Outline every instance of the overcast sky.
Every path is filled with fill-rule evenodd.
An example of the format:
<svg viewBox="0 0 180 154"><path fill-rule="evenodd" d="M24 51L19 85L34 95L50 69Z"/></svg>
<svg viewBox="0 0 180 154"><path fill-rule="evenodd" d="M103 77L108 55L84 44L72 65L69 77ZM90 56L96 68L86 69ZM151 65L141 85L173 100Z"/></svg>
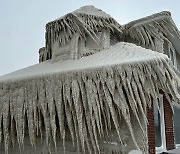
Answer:
<svg viewBox="0 0 180 154"><path fill-rule="evenodd" d="M82 6L87 5L93 5L96 7L101 9L112 16L114 18L121 24L125 24L133 20L147 16L161 11L166 10L171 11L173 19L179 29L180 29L180 0L0 0L0 76L25 67L38 63L38 52L39 48L45 46L45 27L46 23L66 14Z"/></svg>

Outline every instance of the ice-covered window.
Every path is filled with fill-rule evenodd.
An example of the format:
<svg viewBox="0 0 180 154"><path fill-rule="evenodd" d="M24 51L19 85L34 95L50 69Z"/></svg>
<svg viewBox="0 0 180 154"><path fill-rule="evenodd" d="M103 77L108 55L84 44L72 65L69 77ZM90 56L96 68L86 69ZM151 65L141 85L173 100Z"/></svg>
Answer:
<svg viewBox="0 0 180 154"><path fill-rule="evenodd" d="M119 36L111 31L110 34L110 44L111 46L114 45L120 41L120 40Z"/></svg>
<svg viewBox="0 0 180 154"><path fill-rule="evenodd" d="M85 43L85 47L89 49L95 49L99 48L99 47L90 36L87 36ZM94 33L96 34L96 35L101 42L102 33L103 32L99 31Z"/></svg>
<svg viewBox="0 0 180 154"><path fill-rule="evenodd" d="M155 141L156 147L161 147L162 143L161 134L161 119L158 107L156 102L154 100L154 118L155 132Z"/></svg>
<svg viewBox="0 0 180 154"><path fill-rule="evenodd" d="M170 50L170 54L169 52L170 55L169 56L174 66L177 67L176 60L176 54L174 50Z"/></svg>
<svg viewBox="0 0 180 154"><path fill-rule="evenodd" d="M175 142L176 144L180 144L180 121L179 123L180 115L180 107L175 106L173 107L174 109L174 114L173 118L174 122L174 129L175 135L174 133L175 137Z"/></svg>

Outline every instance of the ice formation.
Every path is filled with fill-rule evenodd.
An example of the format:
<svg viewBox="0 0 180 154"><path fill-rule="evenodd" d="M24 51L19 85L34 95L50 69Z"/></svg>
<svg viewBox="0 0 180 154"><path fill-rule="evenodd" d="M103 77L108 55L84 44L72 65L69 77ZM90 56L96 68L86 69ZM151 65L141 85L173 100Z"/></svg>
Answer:
<svg viewBox="0 0 180 154"><path fill-rule="evenodd" d="M114 135L118 137L117 143L110 143L115 146L116 144L125 146L125 139L124 132L128 131L132 139L135 149L139 149L146 153L148 148L147 141L147 129L146 108L151 106L151 97L157 100L160 89L164 91L167 97L171 95L174 100L179 100L179 96L177 92L176 86L180 83L178 78L170 61L166 55L139 47L133 44L121 42L107 49L90 56L82 58L78 60L70 60L53 63L49 60L4 76L0 77L0 142L4 143L6 152L8 152L8 147L18 142L20 148L24 147L24 138L28 135L32 146L36 147L38 136L45 137L48 148L52 144L57 148L56 144L57 140L63 140L64 151L66 151L66 138L70 133L71 139L71 143L77 148L77 152L88 153L100 153L103 149L100 142L109 143L107 138L111 136L111 132L114 128ZM141 132L138 135L133 132L137 129L132 123L136 123ZM108 153L123 153L121 148L116 150L108 151ZM122 120L126 123L127 128L121 129ZM142 140L138 141L140 135Z"/></svg>
<svg viewBox="0 0 180 154"><path fill-rule="evenodd" d="M171 17L171 16L170 12L166 11L162 11L164 12L157 13L153 15L137 20L131 22L123 26L122 27L123 31L123 35L125 38L129 37L133 40L137 41L137 43L143 47L148 48L149 48L152 50L162 52L164 53L166 49L165 50L165 45L167 44L168 56L171 49L174 53L175 52L174 45L173 47L173 42L172 38L176 37L174 36L176 35L180 40L180 35L179 31L173 21ZM130 41L129 38L125 41Z"/></svg>
<svg viewBox="0 0 180 154"><path fill-rule="evenodd" d="M106 28L112 31L113 32L115 31L119 33L119 34L122 33L119 23L109 15L99 9L97 9L93 6L85 6L78 9L58 19L48 23L46 26L46 46L47 50L49 53L49 55L52 55L52 45L55 41L59 40L59 45L65 45L68 41L72 39L75 34L77 34L80 39L86 39L88 35L98 46L100 43L100 41L96 33L97 32L99 31L99 28Z"/></svg>
<svg viewBox="0 0 180 154"><path fill-rule="evenodd" d="M179 31L173 21L170 12L166 11L162 12L137 20L131 22L127 24L122 26L114 19L112 17L101 10L97 9L93 6L84 6L79 9L72 12L62 17L50 22L46 26L46 47L47 53L43 55L48 59L52 59L52 47L55 42L58 41L60 46L67 45L68 41L73 40L76 34L76 42L73 42L78 44L78 39L83 40L87 40L87 37L89 37L98 45L100 45L100 40L97 34L98 31L103 29L109 30L111 38L105 38L111 41L119 42L121 41L133 43L152 50L164 53L170 56L172 51L174 55L177 50L180 50L178 43L180 39L180 35ZM78 45L75 45L73 52L77 52ZM91 52L86 54L92 54Z"/></svg>
<svg viewBox="0 0 180 154"><path fill-rule="evenodd" d="M159 99L159 90L163 90L168 100L172 99L176 101L180 99L177 89L180 83L180 80L175 72L178 72L168 57L162 53L169 55L178 49L177 44L180 38L179 32L172 20L171 16L169 12L162 12L134 21L122 26L115 21L111 16L100 10L92 6L85 6L54 21L50 22L46 25L46 47L39 49L39 64L5 75L0 78L0 142L4 144L6 154L10 148L19 145L20 151L26 148L25 141L28 137L33 148L38 149L39 142L46 140L47 153L52 151L57 153L59 149L65 153L70 149L76 153L85 153L96 154L100 153L109 154L134 152L133 150L141 151L146 154L148 150L147 131L147 123L146 111L147 107L151 107L152 99ZM53 60L52 56L59 58Z"/></svg>

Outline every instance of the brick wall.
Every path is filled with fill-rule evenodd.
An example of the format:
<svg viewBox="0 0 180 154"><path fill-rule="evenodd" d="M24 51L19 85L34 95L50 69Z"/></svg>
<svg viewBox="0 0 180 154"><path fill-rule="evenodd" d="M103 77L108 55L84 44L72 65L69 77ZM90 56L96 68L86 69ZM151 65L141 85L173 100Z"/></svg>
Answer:
<svg viewBox="0 0 180 154"><path fill-rule="evenodd" d="M165 128L166 142L166 146L167 150L173 149L175 148L174 139L174 135L173 120L173 113L170 105L166 97L165 98L165 94L163 97L164 107L164 114Z"/></svg>
<svg viewBox="0 0 180 154"><path fill-rule="evenodd" d="M154 117L153 102L151 108L147 107L147 114L148 124L147 128L148 134L148 142L149 150L149 154L155 154L155 136L154 121Z"/></svg>
<svg viewBox="0 0 180 154"><path fill-rule="evenodd" d="M168 150L173 149L175 148L174 135L173 118L173 113L170 105L166 97L163 92L163 97L164 113L165 130L166 140L166 149ZM153 103L152 104L151 108L148 107L147 110L148 127L147 125L148 132L148 140L149 150L149 154L155 154L155 135L154 120L154 116ZM153 102L153 100L151 101Z"/></svg>

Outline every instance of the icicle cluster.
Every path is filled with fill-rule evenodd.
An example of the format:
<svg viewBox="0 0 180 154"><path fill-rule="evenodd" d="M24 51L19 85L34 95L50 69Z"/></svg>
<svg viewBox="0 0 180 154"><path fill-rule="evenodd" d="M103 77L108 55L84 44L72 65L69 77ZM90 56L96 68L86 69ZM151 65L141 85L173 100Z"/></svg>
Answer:
<svg viewBox="0 0 180 154"><path fill-rule="evenodd" d="M8 147L18 142L20 148L24 147L24 137L28 134L32 146L36 148L36 138L40 136L46 138L47 147L53 144L56 147L57 140L63 140L64 150L66 152L66 136L70 133L72 145L76 147L78 152L87 153L101 153L102 150L99 142L106 140L114 127L116 135L118 138L118 144L123 146L125 144L122 136L123 132L120 125L124 120L135 147L143 151L147 151L147 142L139 143L138 138L135 133L136 128L133 127L132 120L132 116L141 130L142 138L146 141L147 137L147 131L143 124L147 125L146 114L146 110L147 106L151 106L151 95L155 100L158 96L160 88L167 94L171 94L172 98L176 100L180 98L176 90L176 86L179 82L179 79L174 72L167 59L161 58L156 58L154 60L132 64L125 64L84 70L58 74L44 75L40 77L35 77L19 80L4 82L0 82L0 142L4 144L6 152L8 152ZM122 153L121 149L117 152Z"/></svg>
<svg viewBox="0 0 180 154"><path fill-rule="evenodd" d="M107 28L113 31L113 32L116 31L120 34L121 33L120 26L114 19L109 16L93 15L94 12L97 12L97 9L93 7L89 7L89 8L92 13L85 12L81 13L83 11L75 11L71 13L70 13L63 17L54 21L50 22L46 25L46 47L49 52L51 52L51 46L55 41L59 40L59 45L63 44L63 45L71 39L75 33L78 33L81 39L86 39L87 35L91 37L95 43L99 44L101 42L95 32L99 30L99 28ZM100 11L101 15L102 14L101 12L103 11Z"/></svg>
<svg viewBox="0 0 180 154"><path fill-rule="evenodd" d="M174 32L178 35L176 36L180 36L180 34L178 30L171 17L171 16L170 12L165 11L160 13L159 13L131 22L122 27L124 37L130 36L130 38L138 42L142 47L149 48L155 51L164 52L164 48L163 44L167 43L168 44L168 48L169 52L170 50L174 51L174 49L171 42L168 38L169 36L167 35L171 35L173 38L172 33L173 32Z"/></svg>

